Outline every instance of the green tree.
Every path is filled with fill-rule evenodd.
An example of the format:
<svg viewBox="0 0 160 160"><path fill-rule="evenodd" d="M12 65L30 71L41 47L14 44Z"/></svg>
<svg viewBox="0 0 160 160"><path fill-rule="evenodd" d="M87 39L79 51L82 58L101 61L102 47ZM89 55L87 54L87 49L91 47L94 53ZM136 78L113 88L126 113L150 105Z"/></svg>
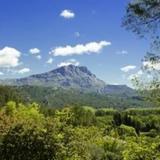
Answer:
<svg viewBox="0 0 160 160"><path fill-rule="evenodd" d="M158 0L133 0L127 4L126 14L123 20L123 26L128 30L130 30L136 34L141 37L148 37L151 45L151 51L148 52L143 60L142 66L143 76L135 76L132 80L137 88L141 90L141 94L143 94L147 100L152 101L156 107L160 105L160 97L159 93L160 87L160 76L158 66L160 62L160 54L159 56L160 48L160 1ZM148 94L144 93L148 90Z"/></svg>
<svg viewBox="0 0 160 160"><path fill-rule="evenodd" d="M123 24L127 29L132 31L137 34L141 36L150 35L157 37L158 32L160 25L160 1L158 0L132 0L128 5L126 10L126 14L123 20Z"/></svg>
<svg viewBox="0 0 160 160"><path fill-rule="evenodd" d="M96 120L95 116L95 112L94 114L91 110L86 109L82 107L73 107L72 110L73 115L71 121L71 123L75 126L89 126L94 125Z"/></svg>

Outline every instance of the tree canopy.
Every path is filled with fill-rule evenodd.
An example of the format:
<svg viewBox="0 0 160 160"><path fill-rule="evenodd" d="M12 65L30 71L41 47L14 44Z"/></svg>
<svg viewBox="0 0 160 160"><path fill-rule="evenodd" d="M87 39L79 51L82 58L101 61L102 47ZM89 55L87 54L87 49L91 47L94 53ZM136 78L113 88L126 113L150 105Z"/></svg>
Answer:
<svg viewBox="0 0 160 160"><path fill-rule="evenodd" d="M151 35L156 37L159 36L160 20L160 1L158 0L132 0L128 5L126 10L126 14L123 20L123 24L126 28L127 29L132 31L140 36L143 36L151 34Z"/></svg>
<svg viewBox="0 0 160 160"><path fill-rule="evenodd" d="M4 107L1 107L0 114L0 159L5 160L72 160L143 160L159 159L160 157L159 151L160 141L160 109L156 108L157 109L129 109L121 111L110 109L96 109L88 106L86 107L78 107L70 106L63 108L55 109L51 109L47 112L48 108L46 108L46 112L42 111L39 105L35 103L26 105L20 103L18 104L10 100ZM51 112L55 114L50 114Z"/></svg>
<svg viewBox="0 0 160 160"><path fill-rule="evenodd" d="M151 47L142 61L141 72L142 73L143 71L143 76L135 76L133 79L136 85L139 88L145 91L149 89L151 94L148 94L150 99L150 101L155 101L159 106L160 98L159 92L160 86L160 35L160 0L133 0L128 3L126 11L126 14L123 19L123 25L126 29L131 31L137 35L144 38L144 37L149 39Z"/></svg>

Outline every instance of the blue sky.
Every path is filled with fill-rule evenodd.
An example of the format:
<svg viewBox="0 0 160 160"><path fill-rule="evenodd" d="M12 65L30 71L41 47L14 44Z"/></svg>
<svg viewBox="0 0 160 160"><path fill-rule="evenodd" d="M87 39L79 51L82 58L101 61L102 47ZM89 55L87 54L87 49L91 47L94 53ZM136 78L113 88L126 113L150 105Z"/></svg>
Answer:
<svg viewBox="0 0 160 160"><path fill-rule="evenodd" d="M149 47L149 45L147 41L137 38L134 34L127 31L123 28L121 26L122 19L125 13L125 8L128 1L120 0L84 0L86 1L78 0L0 0L0 22L1 20L0 29L0 78L9 78L22 77L51 70L59 66L66 65L72 63L78 65L82 65L86 66L101 79L108 83L117 84L129 84L128 77L139 70L141 60L145 54Z"/></svg>

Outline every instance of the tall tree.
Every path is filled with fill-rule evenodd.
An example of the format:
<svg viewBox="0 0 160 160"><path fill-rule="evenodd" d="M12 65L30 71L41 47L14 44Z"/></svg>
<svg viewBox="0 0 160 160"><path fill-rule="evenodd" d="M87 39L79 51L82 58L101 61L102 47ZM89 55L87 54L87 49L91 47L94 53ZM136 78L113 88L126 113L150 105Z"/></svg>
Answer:
<svg viewBox="0 0 160 160"><path fill-rule="evenodd" d="M126 14L123 19L123 25L126 29L131 31L137 35L142 38L149 38L150 43L151 45L151 49L147 54L143 60L142 65L142 69L144 77L134 77L134 81L136 85L142 89L150 89L152 93L148 96L153 100L153 98L155 102L160 102L160 97L159 93L160 85L160 0L133 0L128 3L126 11ZM156 96L156 101L155 99Z"/></svg>
<svg viewBox="0 0 160 160"><path fill-rule="evenodd" d="M160 22L160 0L132 0L128 5L127 7L126 14L123 20L123 24L126 28L127 29L132 31L142 37L150 34L157 37L159 32Z"/></svg>
<svg viewBox="0 0 160 160"><path fill-rule="evenodd" d="M122 25L128 30L129 30L141 37L145 37L149 38L150 41L151 39L151 46L152 52L157 53L159 53L160 49L160 0L132 0L128 5L126 11L126 15L124 16Z"/></svg>

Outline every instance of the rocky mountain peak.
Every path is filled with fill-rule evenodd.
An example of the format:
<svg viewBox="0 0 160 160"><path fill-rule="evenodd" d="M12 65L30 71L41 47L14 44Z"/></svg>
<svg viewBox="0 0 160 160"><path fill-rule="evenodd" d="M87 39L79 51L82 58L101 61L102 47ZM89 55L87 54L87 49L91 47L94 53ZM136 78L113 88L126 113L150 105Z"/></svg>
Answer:
<svg viewBox="0 0 160 160"><path fill-rule="evenodd" d="M49 72L54 73L58 73L65 76L65 75L78 74L83 74L81 73L86 74L90 76L96 76L90 72L87 67L83 66L67 65L69 66L63 66L59 68L55 69Z"/></svg>
<svg viewBox="0 0 160 160"><path fill-rule="evenodd" d="M134 91L133 90L126 86L120 85L106 85L106 83L98 78L97 78L95 74L88 70L88 68L84 66L79 66L70 65L66 66L63 66L47 72L39 74L32 75L28 77L17 79L11 79L3 81L0 81L1 84L5 85L24 86L28 85L29 86L39 86L56 88L69 89L74 89L82 91L88 91L90 92L95 91L99 93L116 94L122 94L131 93Z"/></svg>

